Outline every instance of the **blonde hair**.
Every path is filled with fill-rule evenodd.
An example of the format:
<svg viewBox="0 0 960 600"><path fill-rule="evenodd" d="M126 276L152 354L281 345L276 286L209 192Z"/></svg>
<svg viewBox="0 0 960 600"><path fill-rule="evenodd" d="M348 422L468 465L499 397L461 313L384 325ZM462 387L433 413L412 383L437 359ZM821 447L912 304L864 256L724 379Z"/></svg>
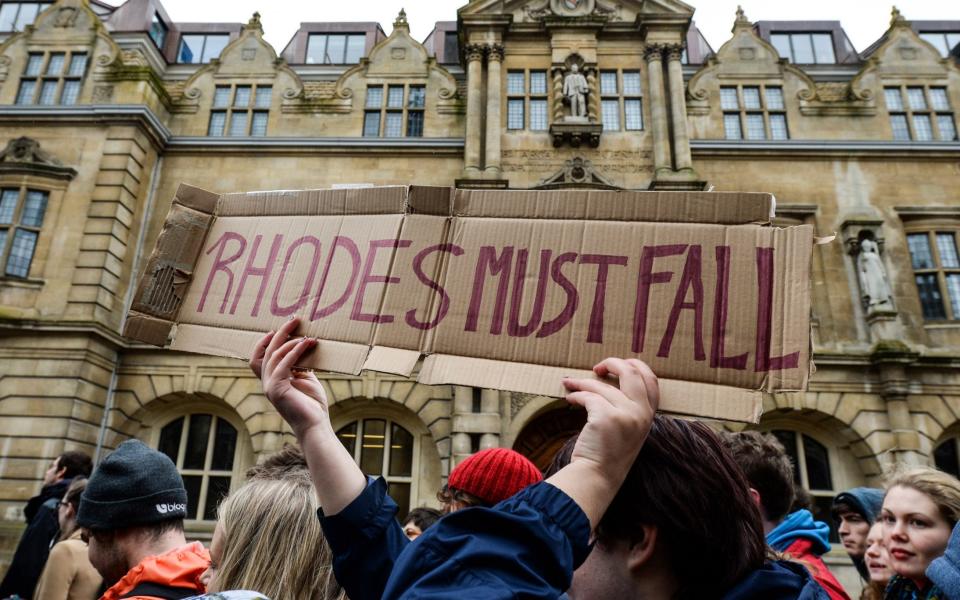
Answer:
<svg viewBox="0 0 960 600"><path fill-rule="evenodd" d="M912 469L895 472L888 478L886 487L887 491L897 486L910 488L925 494L935 503L942 515L949 523L952 528L960 519L960 482L954 477L941 471L928 467L918 467Z"/></svg>
<svg viewBox="0 0 960 600"><path fill-rule="evenodd" d="M271 598L295 600L345 600L344 593L333 577L330 552L316 514L318 504L308 473L304 471L288 473L278 479L253 479L231 494L219 507L219 521L223 536L222 555L210 587L210 591L242 589L254 590Z"/></svg>

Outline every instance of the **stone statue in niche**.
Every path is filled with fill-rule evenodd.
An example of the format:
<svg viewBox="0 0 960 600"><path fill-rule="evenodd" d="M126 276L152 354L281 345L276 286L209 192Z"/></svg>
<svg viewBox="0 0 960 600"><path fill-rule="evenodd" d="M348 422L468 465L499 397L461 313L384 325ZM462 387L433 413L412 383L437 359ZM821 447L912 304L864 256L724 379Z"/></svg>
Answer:
<svg viewBox="0 0 960 600"><path fill-rule="evenodd" d="M565 76L563 87L563 94L570 106L570 115L564 119L570 122L587 122L587 96L589 93L589 88L585 77L580 73L577 65L573 64L570 68L570 72Z"/></svg>
<svg viewBox="0 0 960 600"><path fill-rule="evenodd" d="M893 310L892 295L883 263L879 253L879 246L873 239L865 238L859 242L859 253L857 257L857 268L861 289L861 295L864 306L868 314L873 312Z"/></svg>

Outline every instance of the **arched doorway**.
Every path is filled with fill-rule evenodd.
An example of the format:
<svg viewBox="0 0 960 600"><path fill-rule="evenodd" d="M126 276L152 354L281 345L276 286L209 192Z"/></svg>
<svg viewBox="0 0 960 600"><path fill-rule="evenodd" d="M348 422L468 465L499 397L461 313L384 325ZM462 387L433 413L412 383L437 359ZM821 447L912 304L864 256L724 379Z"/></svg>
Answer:
<svg viewBox="0 0 960 600"><path fill-rule="evenodd" d="M533 419L525 426L516 439L513 449L527 457L542 471L550 464L555 454L569 438L580 431L586 422L586 411L565 407L547 411Z"/></svg>

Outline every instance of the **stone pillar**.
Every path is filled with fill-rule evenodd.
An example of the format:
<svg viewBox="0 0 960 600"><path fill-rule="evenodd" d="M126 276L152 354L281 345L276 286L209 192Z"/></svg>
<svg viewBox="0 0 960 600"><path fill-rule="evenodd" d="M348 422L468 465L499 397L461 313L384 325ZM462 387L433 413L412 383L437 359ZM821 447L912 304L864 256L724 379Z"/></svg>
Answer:
<svg viewBox="0 0 960 600"><path fill-rule="evenodd" d="M500 394L499 390L487 389L481 390L481 412L486 415L496 415L499 422L500 406L499 400ZM499 433L489 431L481 435L480 444L480 448L483 449L499 447L500 443L500 437Z"/></svg>
<svg viewBox="0 0 960 600"><path fill-rule="evenodd" d="M494 44L487 47L487 68L485 162L484 175L489 178L499 179L501 174L500 164L501 160L500 139L501 133L501 99L502 91L501 68L504 52L503 45Z"/></svg>
<svg viewBox="0 0 960 600"><path fill-rule="evenodd" d="M906 369L908 365L918 359L918 354L913 352L906 346L899 342L885 342L877 345L871 358L878 369L880 377L880 392L886 403L888 420L894 442L889 454L894 462L910 465L923 465L929 462L920 447L920 434L909 410L908 397L909 380Z"/></svg>
<svg viewBox="0 0 960 600"><path fill-rule="evenodd" d="M553 74L553 88L552 107L553 117L552 122L556 124L561 122L564 118L563 97L563 79L564 75L562 67L554 67L552 72Z"/></svg>
<svg viewBox="0 0 960 600"><path fill-rule="evenodd" d="M470 434L461 427L456 427L451 432L451 449L450 466L451 470L458 464L472 453ZM459 423L464 417L468 418L472 412L473 396L472 388L464 386L455 386L453 404L453 423Z"/></svg>
<svg viewBox="0 0 960 600"><path fill-rule="evenodd" d="M650 91L650 101L651 127L653 138L653 149L655 176L663 171L672 172L670 161L670 143L668 137L668 128L664 87L662 61L663 45L651 44L646 46L644 55L647 63L648 79Z"/></svg>
<svg viewBox="0 0 960 600"><path fill-rule="evenodd" d="M666 51L668 63L668 79L672 124L672 143L675 162L674 166L677 171L692 169L692 162L689 139L687 118L685 104L685 84L683 78L681 61L683 49L683 44L673 44L666 47Z"/></svg>
<svg viewBox="0 0 960 600"><path fill-rule="evenodd" d="M467 61L467 107L464 158L464 170L467 177L476 176L480 171L480 151L482 136L482 108L481 103L483 46L475 44L465 46L465 54Z"/></svg>
<svg viewBox="0 0 960 600"><path fill-rule="evenodd" d="M601 123L601 102L598 75L596 67L585 68L585 74L590 92L588 98L588 116L591 123Z"/></svg>

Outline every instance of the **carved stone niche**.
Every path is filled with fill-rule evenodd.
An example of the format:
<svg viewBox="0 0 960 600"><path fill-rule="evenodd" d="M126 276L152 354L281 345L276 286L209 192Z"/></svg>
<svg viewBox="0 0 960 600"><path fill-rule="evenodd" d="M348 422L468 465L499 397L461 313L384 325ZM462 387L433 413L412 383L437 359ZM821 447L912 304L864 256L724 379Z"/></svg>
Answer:
<svg viewBox="0 0 960 600"><path fill-rule="evenodd" d="M878 321L893 320L896 316L891 283L882 259L885 241L882 235L882 220L872 217L853 217L842 222L841 229L845 248L853 261L859 288L859 297L867 320L873 330ZM889 333L876 335L880 332L870 331L877 339L887 339Z"/></svg>
<svg viewBox="0 0 960 600"><path fill-rule="evenodd" d="M877 218L863 217L853 217L845 220L841 225L841 229L844 245L849 255L856 257L860 252L860 244L863 239L870 239L877 243L881 255L883 254L885 241L881 234L882 230L883 221Z"/></svg>
<svg viewBox="0 0 960 600"><path fill-rule="evenodd" d="M575 53L567 57L562 65L556 64L551 71L553 80L553 120L550 129L554 147L560 147L566 143L575 148L585 144L595 148L599 146L602 124L598 123L599 104L596 67L587 65L581 56Z"/></svg>
<svg viewBox="0 0 960 600"><path fill-rule="evenodd" d="M39 142L26 136L22 137L10 140L5 148L0 154L0 174L35 175L48 178L64 180L70 180L77 175L77 170L67 167L47 152L40 148Z"/></svg>

